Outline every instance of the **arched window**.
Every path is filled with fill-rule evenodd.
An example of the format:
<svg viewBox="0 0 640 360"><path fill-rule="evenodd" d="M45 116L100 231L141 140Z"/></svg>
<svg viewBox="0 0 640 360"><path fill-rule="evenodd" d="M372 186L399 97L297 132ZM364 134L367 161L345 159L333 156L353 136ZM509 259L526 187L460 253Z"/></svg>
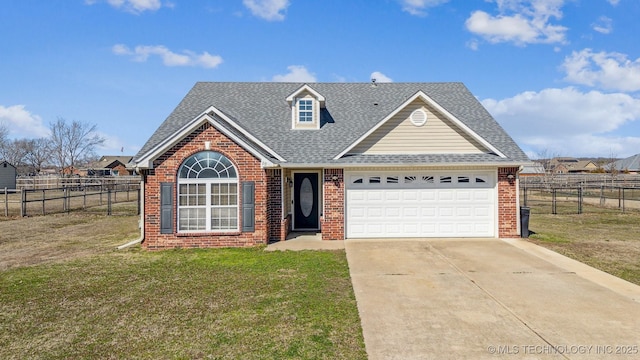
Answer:
<svg viewBox="0 0 640 360"><path fill-rule="evenodd" d="M186 232L203 231L230 231L238 230L238 178L236 169L229 159L217 152L211 151L204 151L195 154L185 160L178 170L178 231Z"/></svg>

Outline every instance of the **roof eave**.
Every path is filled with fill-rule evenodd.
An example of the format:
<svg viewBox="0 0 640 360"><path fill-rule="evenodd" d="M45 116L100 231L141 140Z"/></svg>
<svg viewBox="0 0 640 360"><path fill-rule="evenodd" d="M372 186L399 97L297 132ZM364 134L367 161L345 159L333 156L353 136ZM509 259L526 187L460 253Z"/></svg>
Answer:
<svg viewBox="0 0 640 360"><path fill-rule="evenodd" d="M210 107L178 130L141 156L138 160L136 158L134 167L137 169L153 169L153 161L163 154L189 134L204 123L208 122L217 129L260 160L263 168L272 167L276 167L276 164L253 147L219 124L215 117L218 117L230 124L235 128L239 130L239 126L214 107ZM286 160L267 147L262 147L262 143L243 130L242 133L268 153L281 162Z"/></svg>

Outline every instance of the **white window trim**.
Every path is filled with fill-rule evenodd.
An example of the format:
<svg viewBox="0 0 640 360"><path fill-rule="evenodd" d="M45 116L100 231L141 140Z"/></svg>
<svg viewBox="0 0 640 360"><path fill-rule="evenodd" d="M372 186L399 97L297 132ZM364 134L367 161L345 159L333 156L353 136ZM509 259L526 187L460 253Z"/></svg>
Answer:
<svg viewBox="0 0 640 360"><path fill-rule="evenodd" d="M236 177L217 177L195 178L185 178L180 176L180 172L187 161L197 155L198 153L192 155L184 160L179 169L176 184L176 200L175 206L177 217L177 233L219 233L240 232L240 213L241 209L240 188L240 183L237 168L225 155L217 152L208 150L204 152L212 152L217 153L223 158L231 164L223 170L228 174L228 170L232 169ZM180 190L181 185L188 185L190 184L200 184L205 186L205 204L194 206L188 205L180 206L181 195ZM212 184L236 184L236 190L235 197L236 201L236 205L213 205L211 199L212 195L211 188ZM211 217L213 209L218 208L233 208L237 209L235 214L236 222L235 228L216 229L212 229ZM181 216L181 212L188 209L202 209L205 209L205 229L181 229L180 222ZM220 164L220 158L217 163Z"/></svg>
<svg viewBox="0 0 640 360"><path fill-rule="evenodd" d="M300 99L296 99L296 119L297 123L302 124L314 124L316 116L315 115L316 105L316 101L312 98L298 98ZM300 106L302 101L307 102L309 102L312 110L301 110ZM301 120L301 113L304 111L305 113L309 112L311 113L311 117L309 121L304 120L306 121ZM307 106L309 105L305 105L303 106Z"/></svg>
<svg viewBox="0 0 640 360"><path fill-rule="evenodd" d="M221 233L236 232L240 231L240 184L237 178L219 179L221 178L193 179L189 179L179 178L177 184L177 223L178 233ZM205 205L201 206L180 206L180 184L205 184ZM211 204L211 184L236 184L236 204L223 206ZM205 208L205 229L200 230L180 229L180 212L184 209L194 209L197 208ZM236 207L236 227L227 229L211 229L211 213L213 208L232 208Z"/></svg>

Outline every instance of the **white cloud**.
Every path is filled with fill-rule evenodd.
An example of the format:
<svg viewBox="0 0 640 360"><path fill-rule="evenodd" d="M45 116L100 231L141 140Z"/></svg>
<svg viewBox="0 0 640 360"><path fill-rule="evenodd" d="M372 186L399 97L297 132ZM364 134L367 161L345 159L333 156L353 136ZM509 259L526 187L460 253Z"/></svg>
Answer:
<svg viewBox="0 0 640 360"><path fill-rule="evenodd" d="M618 4L620 0L607 0L611 5L616 6Z"/></svg>
<svg viewBox="0 0 640 360"><path fill-rule="evenodd" d="M298 65L291 65L286 68L290 71L286 74L282 75L277 75L273 76L272 81L279 82L317 82L316 78L314 74L309 72L304 66Z"/></svg>
<svg viewBox="0 0 640 360"><path fill-rule="evenodd" d="M250 10L253 15L264 19L270 21L282 21L285 17L283 13L290 4L288 0L243 0L243 4Z"/></svg>
<svg viewBox="0 0 640 360"><path fill-rule="evenodd" d="M33 114L26 110L24 105L15 105L7 107L0 105L0 124L4 125L9 132L8 134L10 138L37 138L49 136L49 129L44 125L40 116Z"/></svg>
<svg viewBox="0 0 640 360"><path fill-rule="evenodd" d="M465 23L467 30L483 38L491 43L511 42L520 46L537 43L566 43L566 27L559 25L550 24L550 18L561 19L563 15L561 9L565 0L495 0L499 14L494 16L480 10L474 11Z"/></svg>
<svg viewBox="0 0 640 360"><path fill-rule="evenodd" d="M530 91L521 93L513 97L500 100L488 99L482 101L483 105L523 148L536 152L547 150L557 154L576 156L609 156L612 150L619 155L637 153L637 146L640 142L640 137L624 137L614 133L624 126L640 120L640 100L627 94L619 93L607 94L596 91L584 93L572 87L562 88L553 88L545 89L539 92Z"/></svg>
<svg viewBox="0 0 640 360"><path fill-rule="evenodd" d="M412 15L419 16L426 16L426 9L440 5L445 3L450 0L399 0L402 6L402 10L407 12Z"/></svg>
<svg viewBox="0 0 640 360"><path fill-rule="evenodd" d="M562 67L566 74L565 80L573 83L591 86L600 86L608 90L627 91L640 91L640 58L632 61L628 59L627 55L614 52L609 53L605 52L594 53L591 49L584 49L578 52L574 51L571 55L565 58Z"/></svg>
<svg viewBox="0 0 640 360"><path fill-rule="evenodd" d="M611 18L604 16L600 16L602 17L599 17L596 23L592 24L592 29L603 34L609 34L613 31L612 20Z"/></svg>
<svg viewBox="0 0 640 360"><path fill-rule="evenodd" d="M145 11L155 11L159 9L163 6L168 7L172 7L173 5L167 2L163 4L160 0L106 0L106 2L114 8L121 9L125 11L137 14L141 13ZM85 0L85 4L92 5L101 1L99 0Z"/></svg>
<svg viewBox="0 0 640 360"><path fill-rule="evenodd" d="M176 53L161 45L147 46L149 45L138 45L133 50L122 44L117 44L112 47L112 52L117 55L126 56L131 56L133 61L144 62L148 60L149 56L154 55L159 56L162 60L164 65L169 66L197 66L205 68L215 68L223 62L222 57L204 52L200 54L187 50L180 54Z"/></svg>
<svg viewBox="0 0 640 360"><path fill-rule="evenodd" d="M373 71L375 72L371 73L370 77L373 81L374 78L378 83L386 83L393 82L393 80L389 77L382 73L378 71Z"/></svg>

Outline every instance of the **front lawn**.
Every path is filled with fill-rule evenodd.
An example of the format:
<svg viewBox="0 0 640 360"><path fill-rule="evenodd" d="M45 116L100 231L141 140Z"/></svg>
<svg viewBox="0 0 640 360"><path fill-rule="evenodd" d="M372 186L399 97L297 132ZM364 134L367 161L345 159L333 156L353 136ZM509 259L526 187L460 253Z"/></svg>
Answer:
<svg viewBox="0 0 640 360"><path fill-rule="evenodd" d="M76 244L77 238L68 238L73 247L96 246L93 254L84 253L37 264L14 264L0 271L0 359L85 359L92 358L113 359L134 358L157 359L366 359L359 318L344 251L265 252L261 249L180 250L148 252L135 248L122 251L113 250L114 238L107 233L102 241L93 234L91 244ZM75 216L57 218L73 234L72 228L88 224ZM31 238L22 245L46 243L46 232L41 239ZM11 242L11 248L16 249L18 244ZM99 242L111 244L107 248Z"/></svg>

